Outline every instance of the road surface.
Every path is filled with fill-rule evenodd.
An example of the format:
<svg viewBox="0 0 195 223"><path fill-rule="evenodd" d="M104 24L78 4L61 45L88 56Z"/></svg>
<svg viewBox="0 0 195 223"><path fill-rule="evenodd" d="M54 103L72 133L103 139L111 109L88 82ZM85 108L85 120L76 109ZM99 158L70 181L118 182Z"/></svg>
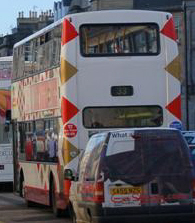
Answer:
<svg viewBox="0 0 195 223"><path fill-rule="evenodd" d="M34 207L28 208L25 204L24 200L11 192L0 192L0 223L37 223L35 222L44 223L71 223L70 219L68 217L56 218L54 217L52 212L49 208L44 206L38 205Z"/></svg>

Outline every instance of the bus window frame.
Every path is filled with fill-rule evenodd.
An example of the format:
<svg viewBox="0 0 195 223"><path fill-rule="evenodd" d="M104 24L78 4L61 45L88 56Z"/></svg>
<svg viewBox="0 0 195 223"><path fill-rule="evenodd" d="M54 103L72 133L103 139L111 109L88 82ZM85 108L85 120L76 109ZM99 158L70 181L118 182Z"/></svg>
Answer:
<svg viewBox="0 0 195 223"><path fill-rule="evenodd" d="M83 57L109 57L128 56L157 56L161 53L160 34L160 29L158 23L152 22L146 22L144 23L101 23L86 23L82 24L79 28L79 33L80 33L79 37L80 43L80 55ZM93 54L91 53L87 54L83 52L83 48L82 45L83 41L82 28L86 26L107 26L129 26L127 25L137 26L146 25L150 26L151 25L156 26L157 37L156 41L157 45L157 52L155 53L101 53Z"/></svg>

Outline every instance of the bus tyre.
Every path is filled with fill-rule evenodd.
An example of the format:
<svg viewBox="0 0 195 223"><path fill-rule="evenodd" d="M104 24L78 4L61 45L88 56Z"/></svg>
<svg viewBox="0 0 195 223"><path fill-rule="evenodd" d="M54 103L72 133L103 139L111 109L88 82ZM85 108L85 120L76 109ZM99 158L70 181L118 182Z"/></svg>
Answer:
<svg viewBox="0 0 195 223"><path fill-rule="evenodd" d="M90 217L90 223L94 223L92 219L92 217Z"/></svg>
<svg viewBox="0 0 195 223"><path fill-rule="evenodd" d="M24 179L23 175L21 175L20 180L19 193L20 197L24 198L25 195L23 194L25 193L24 186Z"/></svg>
<svg viewBox="0 0 195 223"><path fill-rule="evenodd" d="M29 207L35 207L36 206L34 202L30 201L25 199L26 206Z"/></svg>
<svg viewBox="0 0 195 223"><path fill-rule="evenodd" d="M55 186L54 182L52 182L51 187L51 200L52 204L51 202L53 213L56 217L58 217L62 216L62 210L57 208L57 205L55 191Z"/></svg>
<svg viewBox="0 0 195 223"><path fill-rule="evenodd" d="M71 220L72 223L77 223L76 219L76 215L72 205L71 203L69 206L69 212Z"/></svg>
<svg viewBox="0 0 195 223"><path fill-rule="evenodd" d="M25 199L25 203L27 207L32 207L36 204L34 202L30 201L25 198L25 188L24 190L25 187L24 178L22 175L20 178L20 197L24 198Z"/></svg>

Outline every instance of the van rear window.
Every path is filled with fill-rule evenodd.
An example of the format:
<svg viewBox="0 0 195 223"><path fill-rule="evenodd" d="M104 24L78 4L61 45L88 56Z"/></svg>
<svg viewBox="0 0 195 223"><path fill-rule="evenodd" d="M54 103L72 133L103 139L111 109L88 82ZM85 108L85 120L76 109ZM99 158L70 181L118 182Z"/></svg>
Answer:
<svg viewBox="0 0 195 223"><path fill-rule="evenodd" d="M153 178L159 176L166 176L170 175L174 176L178 174L185 174L185 168L190 166L189 155L188 148L183 138L178 131L163 130L155 130L155 134L153 130L137 131L135 131L135 135L134 148L130 148L129 150L122 148L124 152L113 154L109 156L105 156L105 163L101 165L103 169L105 168L107 174L109 168L109 174L108 178L114 180L122 180L133 185L137 185L142 184L148 182ZM112 149L112 145L108 144L108 149ZM120 143L118 143L118 151L120 151Z"/></svg>

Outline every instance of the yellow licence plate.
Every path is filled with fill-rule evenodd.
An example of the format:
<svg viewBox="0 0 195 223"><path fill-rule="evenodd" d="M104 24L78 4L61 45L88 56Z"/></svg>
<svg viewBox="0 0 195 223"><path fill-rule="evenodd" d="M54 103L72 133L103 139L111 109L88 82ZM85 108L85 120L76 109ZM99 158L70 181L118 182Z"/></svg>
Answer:
<svg viewBox="0 0 195 223"><path fill-rule="evenodd" d="M112 187L108 189L110 190L109 191L111 195L115 195L120 194L118 195L133 194L140 194L141 192L141 187Z"/></svg>

